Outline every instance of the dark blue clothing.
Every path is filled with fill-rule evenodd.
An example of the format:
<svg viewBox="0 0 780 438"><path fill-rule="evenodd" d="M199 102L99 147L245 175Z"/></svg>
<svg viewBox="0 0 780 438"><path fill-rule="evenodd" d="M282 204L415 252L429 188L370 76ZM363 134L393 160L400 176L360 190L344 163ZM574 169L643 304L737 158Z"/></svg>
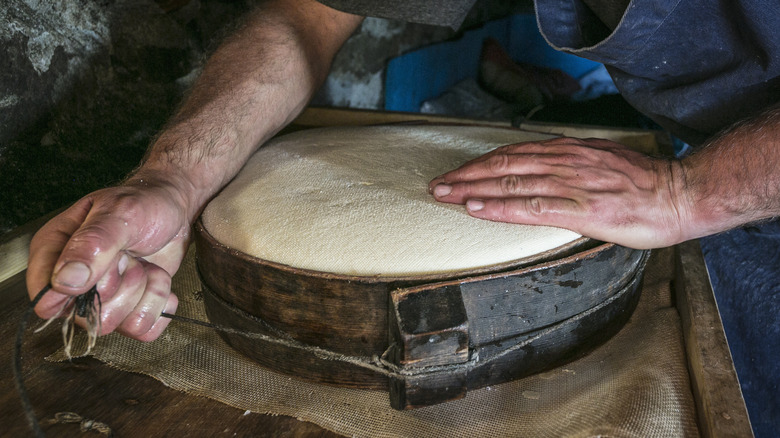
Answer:
<svg viewBox="0 0 780 438"><path fill-rule="evenodd" d="M780 267L780 220L769 223L738 229L719 235L702 238L701 242L721 316L755 433L757 437L776 437L780 431L780 359Z"/></svg>
<svg viewBox="0 0 780 438"><path fill-rule="evenodd" d="M617 28L611 32L580 0L536 0L538 22L542 33L553 47L605 64L624 98L636 108L681 139L694 146L740 119L755 114L780 101L780 2L751 0L716 1L710 0L660 0L631 2Z"/></svg>
<svg viewBox="0 0 780 438"><path fill-rule="evenodd" d="M534 0L539 28L552 47L605 64L624 99L677 137L695 146L739 120L756 114L780 102L780 0L634 0L629 3L618 24L609 27L581 0ZM780 224L774 222L702 239L702 244L725 328L756 435L760 437L775 437L780 429L780 393L778 387L780 371ZM474 0L412 0L413 16L401 13L406 0L322 0L340 9L350 10L350 5L357 5L362 14L442 25L457 26ZM601 17L606 16L605 9L619 10L622 0L589 0L590 4L601 3ZM454 12L453 8L461 8L461 13Z"/></svg>
<svg viewBox="0 0 780 438"><path fill-rule="evenodd" d="M554 47L605 64L622 95L633 106L684 141L696 145L742 118L756 114L780 102L780 1L651 0L631 2L615 30L608 29L581 0L536 0L537 17L541 32ZM780 228L780 222L772 222L702 239L702 246L729 344L756 437L776 437L780 430Z"/></svg>

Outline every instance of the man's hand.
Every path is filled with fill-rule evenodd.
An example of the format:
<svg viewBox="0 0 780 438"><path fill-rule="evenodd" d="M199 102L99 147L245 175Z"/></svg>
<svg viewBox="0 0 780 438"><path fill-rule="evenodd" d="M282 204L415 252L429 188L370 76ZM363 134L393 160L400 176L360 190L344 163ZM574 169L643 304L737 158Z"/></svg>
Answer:
<svg viewBox="0 0 780 438"><path fill-rule="evenodd" d="M189 220L181 200L171 186L147 178L132 180L124 185L95 192L85 197L46 224L33 238L30 248L30 261L27 273L28 292L32 297L50 281L54 288L36 305L36 313L44 319L56 315L68 297L81 294L96 285L102 301L101 334L116 331L132 338L147 341L156 339L171 320L159 317L162 312L174 313L179 301L170 291L171 277L177 270L187 249L189 232Z"/></svg>
<svg viewBox="0 0 780 438"><path fill-rule="evenodd" d="M475 217L504 222L555 226L568 229L589 237L636 248L662 247L688 240L686 225L689 220L690 201L683 195L684 180L679 162L649 157L608 140L592 139L557 138L541 142L530 142L503 146L431 181L429 189L438 201L465 204L469 214Z"/></svg>
<svg viewBox="0 0 780 438"><path fill-rule="evenodd" d="M255 150L294 118L304 107L326 76L335 53L361 22L363 18L332 9L313 0L275 0L261 3L242 25L212 56L186 100L150 149L140 170L123 185L90 194L45 225L32 240L27 277L28 291L32 297L50 281L54 287L35 308L44 319L56 315L68 296L82 294L96 284L102 301L102 333L114 331L142 340L152 340L159 336L170 320L160 317L161 312L174 313L178 300L170 292L171 277L178 268L186 251L191 223L212 196L232 179Z"/></svg>

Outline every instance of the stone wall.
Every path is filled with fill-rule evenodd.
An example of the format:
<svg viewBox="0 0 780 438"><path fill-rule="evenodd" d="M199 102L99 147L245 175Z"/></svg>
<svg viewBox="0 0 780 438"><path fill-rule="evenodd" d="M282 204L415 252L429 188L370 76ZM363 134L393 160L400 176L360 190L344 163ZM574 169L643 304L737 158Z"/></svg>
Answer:
<svg viewBox="0 0 780 438"><path fill-rule="evenodd" d="M134 0L99 1L90 0L4 0L0 8L0 128L0 233L72 202L88 192L118 181L139 162L150 140L172 111L201 62L206 45L219 33L220 23L229 23L247 8L242 2L196 2L169 14L152 1Z"/></svg>
<svg viewBox="0 0 780 438"><path fill-rule="evenodd" d="M0 176L0 234L70 203L89 192L117 182L138 164L149 142L167 119L197 74L206 55L251 6L251 0L3 0L0 4ZM387 60L410 49L455 36L453 30L379 19L367 19L338 55L325 86L312 102L316 105L382 109L384 70ZM473 13L469 21L478 22L507 9L510 0L493 0Z"/></svg>

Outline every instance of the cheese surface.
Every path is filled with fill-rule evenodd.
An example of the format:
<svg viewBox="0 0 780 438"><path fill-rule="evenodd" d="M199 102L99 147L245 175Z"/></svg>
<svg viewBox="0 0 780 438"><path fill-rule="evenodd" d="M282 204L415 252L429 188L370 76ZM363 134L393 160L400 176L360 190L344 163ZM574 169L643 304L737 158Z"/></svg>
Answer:
<svg viewBox="0 0 780 438"><path fill-rule="evenodd" d="M342 127L301 131L274 139L256 152L232 182L208 204L202 215L203 226L217 241L229 247L258 258L302 269L357 276L389 276L446 273L493 266L537 254L576 240L580 235L564 229L493 222L469 217L464 206L436 202L427 189L428 181L504 144L551 138L544 134L497 128L465 126L398 126Z"/></svg>

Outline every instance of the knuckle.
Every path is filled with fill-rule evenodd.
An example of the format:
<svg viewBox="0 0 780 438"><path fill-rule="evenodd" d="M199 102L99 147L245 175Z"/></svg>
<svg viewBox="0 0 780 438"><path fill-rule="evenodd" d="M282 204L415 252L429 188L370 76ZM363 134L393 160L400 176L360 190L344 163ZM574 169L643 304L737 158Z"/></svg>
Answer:
<svg viewBox="0 0 780 438"><path fill-rule="evenodd" d="M152 299L165 302L170 294L170 287L171 285L170 281L162 281L158 282L155 282L148 287L145 293Z"/></svg>
<svg viewBox="0 0 780 438"><path fill-rule="evenodd" d="M157 306L152 303L149 303L140 305L129 314L127 316L121 325L123 334L127 335L134 338L138 338L144 335L151 330L155 323L160 317L159 313L157 313Z"/></svg>
<svg viewBox="0 0 780 438"><path fill-rule="evenodd" d="M581 154L569 153L564 153L557 157L559 163L558 164L574 168L578 168L585 167L588 163L586 157Z"/></svg>
<svg viewBox="0 0 780 438"><path fill-rule="evenodd" d="M138 217L142 217L147 209L145 200L137 194L123 187L119 187L107 196L101 198L99 202L96 202L96 211L99 216L106 218L110 218L114 220L125 221Z"/></svg>
<svg viewBox="0 0 780 438"><path fill-rule="evenodd" d="M121 283L123 288L129 288L137 290L143 290L146 286L147 279L146 271L141 263L139 263L135 258L131 257L129 259L128 265L122 275Z"/></svg>
<svg viewBox="0 0 780 438"><path fill-rule="evenodd" d="M490 172L494 174L501 174L505 172L508 168L510 163L510 159L508 155L504 154L497 154L492 156L487 160L486 164Z"/></svg>
<svg viewBox="0 0 780 438"><path fill-rule="evenodd" d="M113 204L108 211L107 214L113 216L115 220L127 223L132 221L137 218L141 217L145 213L145 208L142 201L138 197L131 195L122 195L111 204Z"/></svg>
<svg viewBox="0 0 780 438"><path fill-rule="evenodd" d="M545 211L543 201L540 197L535 197L528 198L527 206L527 210L529 214L536 216L542 215Z"/></svg>
<svg viewBox="0 0 780 438"><path fill-rule="evenodd" d="M92 257L103 252L110 247L110 239L112 235L111 231L102 223L91 223L85 225L72 235L64 251L73 254L80 254L86 250Z"/></svg>
<svg viewBox="0 0 780 438"><path fill-rule="evenodd" d="M147 321L152 318L147 313L133 311L125 320L122 324L122 331L124 335L135 338L141 337L148 332L155 321Z"/></svg>
<svg viewBox="0 0 780 438"><path fill-rule="evenodd" d="M505 194L516 194L520 192L521 184L520 178L516 175L506 175L499 180L500 188L501 192Z"/></svg>
<svg viewBox="0 0 780 438"><path fill-rule="evenodd" d="M158 296L167 296L171 290L172 278L166 271L161 268L154 266L155 267L147 270L148 282L147 289L147 293L152 293Z"/></svg>

